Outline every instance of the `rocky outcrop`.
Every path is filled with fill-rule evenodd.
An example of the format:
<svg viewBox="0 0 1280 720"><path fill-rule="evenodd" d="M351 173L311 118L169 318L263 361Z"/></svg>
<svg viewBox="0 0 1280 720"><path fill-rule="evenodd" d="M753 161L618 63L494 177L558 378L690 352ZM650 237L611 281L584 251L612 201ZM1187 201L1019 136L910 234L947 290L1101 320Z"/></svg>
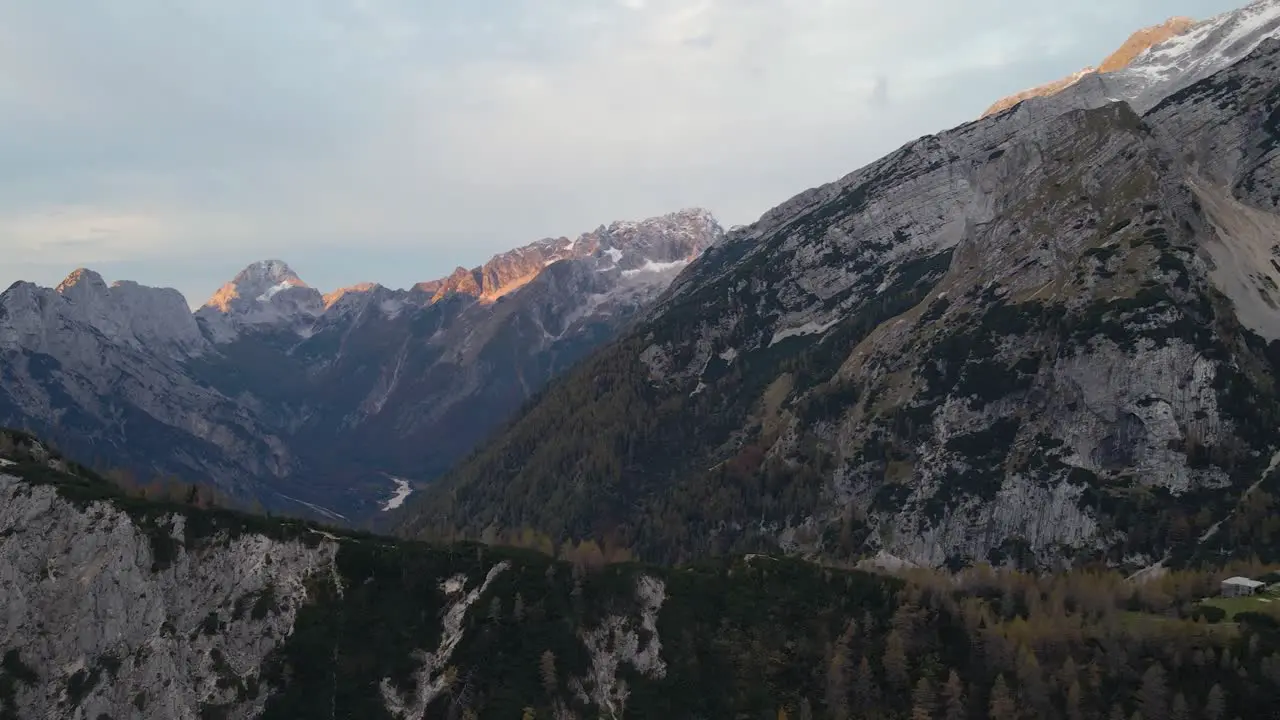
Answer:
<svg viewBox="0 0 1280 720"><path fill-rule="evenodd" d="M131 516L108 502L73 503L60 495L55 485L31 484L0 471L0 589L6 601L0 620L0 646L38 679L15 687L16 717L81 717L196 718L215 712L227 717L257 717L272 689L262 675L263 662L292 634L297 613L309 599L307 584L313 575L330 573L337 545L330 541L278 540L255 534L234 536L224 532L200 539L184 515L158 512L143 519Z"/></svg>
<svg viewBox="0 0 1280 720"><path fill-rule="evenodd" d="M418 651L415 655L422 665L414 674L416 686L412 696L407 698L398 691L390 678L385 678L379 686L388 710L392 716L406 720L424 720L428 707L446 690L451 681L444 673L454 651L463 638L464 622L468 611L485 592L497 576L509 567L509 563L501 562L491 568L479 587L466 591L466 575L458 575L441 583L440 588L449 598L451 603L441 619L441 637L439 645L434 652Z"/></svg>
<svg viewBox="0 0 1280 720"><path fill-rule="evenodd" d="M620 664L625 662L633 667L635 671L648 678L661 679L666 676L666 665L661 656L662 647L657 625L658 614L666 597L665 583L654 577L640 576L636 584L636 596L640 606L638 621L628 616L615 615L605 618L601 625L581 634L591 661L591 669L585 678L574 680L571 684L580 702L600 707L603 718L623 718L625 714L629 692L626 682L619 670ZM647 639L641 641L641 631Z"/></svg>

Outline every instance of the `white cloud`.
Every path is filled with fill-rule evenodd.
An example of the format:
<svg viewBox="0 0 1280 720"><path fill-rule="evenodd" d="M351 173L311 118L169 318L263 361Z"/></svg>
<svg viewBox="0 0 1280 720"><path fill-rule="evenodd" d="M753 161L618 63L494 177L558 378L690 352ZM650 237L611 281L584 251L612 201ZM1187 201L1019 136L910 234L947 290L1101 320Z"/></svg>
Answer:
<svg viewBox="0 0 1280 720"><path fill-rule="evenodd" d="M174 230L161 218L152 215L120 213L85 207L60 207L46 211L0 218L0 237L9 238L5 248L7 256L35 256L72 265L96 262L113 262L123 260L141 253L163 251Z"/></svg>
<svg viewBox="0 0 1280 720"><path fill-rule="evenodd" d="M1078 3L926 0L511 0L500 2L424 3L407 0L229 0L175 4L165 0L44 0L0 5L0 183L0 249L22 248L28 259L0 270L0 284L64 265L119 262L115 275L190 265L185 293L201 297L226 278L211 274L271 254L299 264L359 248L342 262L314 262L312 284L333 286L371 278L402 286L543 235L572 233L604 222L701 204L731 223L746 222L800 190L835 178L915 137L968 119L1001 95L1097 61L1136 27L1171 14L1204 15L1229 8L1232 0L1082 0Z"/></svg>

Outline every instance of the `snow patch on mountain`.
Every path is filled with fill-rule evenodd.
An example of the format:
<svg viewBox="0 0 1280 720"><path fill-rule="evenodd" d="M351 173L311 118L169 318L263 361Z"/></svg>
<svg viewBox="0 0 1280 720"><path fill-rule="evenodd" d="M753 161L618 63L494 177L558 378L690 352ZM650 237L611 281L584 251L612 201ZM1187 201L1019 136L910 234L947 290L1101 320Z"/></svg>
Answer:
<svg viewBox="0 0 1280 720"><path fill-rule="evenodd" d="M294 287L294 284L290 281L286 280L269 288L256 299L260 302L268 302L281 291Z"/></svg>
<svg viewBox="0 0 1280 720"><path fill-rule="evenodd" d="M1203 79L1249 54L1265 39L1280 34L1280 3L1275 0L1260 0L1245 7L1219 15L1199 23L1186 33L1154 46L1141 55L1128 67L1115 75L1138 79L1144 87L1138 97L1140 107L1153 107L1160 98Z"/></svg>
<svg viewBox="0 0 1280 720"><path fill-rule="evenodd" d="M643 273L661 273L676 269L681 269L689 264L690 260L678 260L667 262L655 262L651 260L647 260L643 265L637 268L622 271L623 277L631 277Z"/></svg>

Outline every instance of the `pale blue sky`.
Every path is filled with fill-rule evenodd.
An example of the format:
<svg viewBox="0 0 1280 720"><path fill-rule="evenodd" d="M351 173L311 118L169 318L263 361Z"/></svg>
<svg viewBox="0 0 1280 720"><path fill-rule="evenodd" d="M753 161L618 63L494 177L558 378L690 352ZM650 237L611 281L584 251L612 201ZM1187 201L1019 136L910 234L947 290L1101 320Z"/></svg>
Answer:
<svg viewBox="0 0 1280 720"><path fill-rule="evenodd" d="M1208 16L1239 4L1225 0L447 0L0 0L0 289L20 278L53 285L76 266L92 266L108 277L176 287L197 305L240 268L258 258L283 257L310 283L325 290L369 280L400 287L479 263L493 253L546 236L575 234L612 220L639 218L693 205L708 207L727 224L745 223L805 188L832 180L918 136L969 120L1000 96L1095 63L1135 29L1175 15Z"/></svg>

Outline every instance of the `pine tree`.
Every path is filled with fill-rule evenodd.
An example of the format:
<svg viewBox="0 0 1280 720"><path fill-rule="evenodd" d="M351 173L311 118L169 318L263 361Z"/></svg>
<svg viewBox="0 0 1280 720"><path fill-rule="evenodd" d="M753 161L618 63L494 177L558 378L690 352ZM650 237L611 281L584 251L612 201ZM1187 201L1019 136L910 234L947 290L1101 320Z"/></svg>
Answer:
<svg viewBox="0 0 1280 720"><path fill-rule="evenodd" d="M1082 690L1078 680L1073 680L1068 689L1066 696L1066 708L1067 720L1084 720L1084 714L1082 708Z"/></svg>
<svg viewBox="0 0 1280 720"><path fill-rule="evenodd" d="M1159 663L1153 663L1143 675L1141 686L1138 693L1138 705L1144 720L1168 720L1168 689L1163 668Z"/></svg>
<svg viewBox="0 0 1280 720"><path fill-rule="evenodd" d="M549 648L541 656L539 665L540 667L540 674L543 685L549 697L554 697L558 686L556 666L556 659L554 654Z"/></svg>
<svg viewBox="0 0 1280 720"><path fill-rule="evenodd" d="M1187 702L1183 693L1178 692L1174 697L1169 716L1170 720L1191 720L1191 714Z"/></svg>
<svg viewBox="0 0 1280 720"><path fill-rule="evenodd" d="M826 678L826 704L831 717L837 720L845 720L849 718L847 657L845 649L838 643L833 650L827 669Z"/></svg>
<svg viewBox="0 0 1280 720"><path fill-rule="evenodd" d="M926 676L919 679L912 693L912 701L911 720L931 720L936 707L936 695L930 679Z"/></svg>
<svg viewBox="0 0 1280 720"><path fill-rule="evenodd" d="M880 691L868 659L863 655L854 673L853 688L854 702L860 717L870 715L880 702Z"/></svg>
<svg viewBox="0 0 1280 720"><path fill-rule="evenodd" d="M886 677L890 683L899 690L904 689L908 686L910 680L908 660L906 655L905 642L900 631L895 629L888 634L884 651L883 662Z"/></svg>
<svg viewBox="0 0 1280 720"><path fill-rule="evenodd" d="M945 720L964 720L967 716L966 700L963 682L954 669L950 672L943 690L943 697L945 705Z"/></svg>
<svg viewBox="0 0 1280 720"><path fill-rule="evenodd" d="M1018 651L1016 661L1017 678L1020 686L1020 695L1025 705L1041 716L1045 715L1048 708L1048 694L1039 663L1034 653L1027 646L1021 645Z"/></svg>
<svg viewBox="0 0 1280 720"><path fill-rule="evenodd" d="M1208 720L1221 720L1225 716L1226 708L1226 699L1225 694L1220 685L1214 684L1209 692L1204 710L1204 717Z"/></svg>
<svg viewBox="0 0 1280 720"><path fill-rule="evenodd" d="M989 715L992 720L1016 720L1018 713L1017 706L1003 674L999 674L992 688L989 703Z"/></svg>

